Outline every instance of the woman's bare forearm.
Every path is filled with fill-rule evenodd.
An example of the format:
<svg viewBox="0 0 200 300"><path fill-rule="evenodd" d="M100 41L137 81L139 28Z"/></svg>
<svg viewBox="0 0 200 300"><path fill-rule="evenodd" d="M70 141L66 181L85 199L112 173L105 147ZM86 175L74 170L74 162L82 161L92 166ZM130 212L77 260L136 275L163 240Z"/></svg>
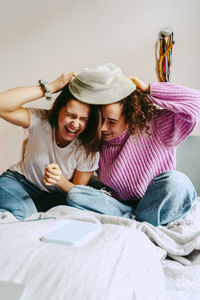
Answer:
<svg viewBox="0 0 200 300"><path fill-rule="evenodd" d="M41 98L44 97L45 92L43 88L39 85L35 85L33 86L26 86L18 87L7 90L0 93L0 112L12 112L16 110L21 106L24 104ZM55 80L50 83L49 82L49 86L51 93L55 93L60 91L65 85L69 83L69 82L73 77L75 73L70 72L72 73L64 73Z"/></svg>
<svg viewBox="0 0 200 300"><path fill-rule="evenodd" d="M0 93L0 112L10 112L14 111L24 104L38 99L44 96L44 90L39 85L37 86L30 86L13 88Z"/></svg>

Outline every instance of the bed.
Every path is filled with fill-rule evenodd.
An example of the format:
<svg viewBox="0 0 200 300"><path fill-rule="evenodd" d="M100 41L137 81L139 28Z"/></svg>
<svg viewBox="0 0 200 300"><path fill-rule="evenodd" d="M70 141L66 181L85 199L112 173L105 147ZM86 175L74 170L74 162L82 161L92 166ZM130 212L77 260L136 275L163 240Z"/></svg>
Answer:
<svg viewBox="0 0 200 300"><path fill-rule="evenodd" d="M187 300L200 300L200 199L198 198L188 216L184 219L173 223L166 227L155 227L145 222L141 223L134 220L104 215L92 212L79 210L68 206L57 206L44 213L33 214L23 222L15 219L9 212L0 214L0 252L0 281L17 283L23 285L23 290L20 300L62 300L66 299L75 300L135 300L152 300L156 299L163 300ZM62 226L73 220L87 221L101 224L102 232L85 245L75 248L70 246L44 242L39 239L43 234Z"/></svg>

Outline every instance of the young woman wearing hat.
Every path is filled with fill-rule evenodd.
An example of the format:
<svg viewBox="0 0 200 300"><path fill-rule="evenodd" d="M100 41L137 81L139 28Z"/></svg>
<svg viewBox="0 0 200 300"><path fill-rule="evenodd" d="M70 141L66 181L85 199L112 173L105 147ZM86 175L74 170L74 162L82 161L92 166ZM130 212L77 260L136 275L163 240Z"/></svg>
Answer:
<svg viewBox="0 0 200 300"><path fill-rule="evenodd" d="M34 86L14 88L0 93L0 117L13 124L28 129L29 133L28 142L26 146L24 160L12 166L0 176L0 212L10 211L17 219L22 220L29 215L38 211L43 211L58 204L66 204L66 194L73 185L86 185L94 171L98 168L100 135L100 114L97 106L84 103L76 99L69 91L68 84L73 77L75 73L67 73L62 75L48 85L43 81L39 81L40 85ZM23 107L22 105L38 99L45 95L47 99L51 99L51 93L56 93L61 91L50 110L39 109Z"/></svg>
<svg viewBox="0 0 200 300"><path fill-rule="evenodd" d="M146 221L156 226L165 225L180 218L184 217L191 207L196 197L196 192L189 178L184 174L175 170L176 157L175 159L176 148L194 129L200 119L200 92L195 90L168 83L158 83L146 84L137 78L126 79L119 68L113 64L108 64L97 68L84 70L70 84L70 89L79 100L83 98L90 103L102 104L102 142L98 174L100 181L115 191L118 195L116 199L89 187L82 189L78 186L73 187L70 191L69 205L82 209L87 209L106 214L128 217L133 217L140 221Z"/></svg>

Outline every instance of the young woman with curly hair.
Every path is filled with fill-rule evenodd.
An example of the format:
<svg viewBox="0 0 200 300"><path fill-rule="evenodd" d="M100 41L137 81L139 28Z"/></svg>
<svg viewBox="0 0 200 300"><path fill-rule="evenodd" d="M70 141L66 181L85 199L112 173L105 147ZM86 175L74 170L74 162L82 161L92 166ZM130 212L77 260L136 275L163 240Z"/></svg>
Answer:
<svg viewBox="0 0 200 300"><path fill-rule="evenodd" d="M73 186L74 193L68 204L81 209L89 209L100 213L131 218L135 218L139 221L146 221L156 226L165 225L186 215L196 197L195 189L189 178L184 174L175 170L176 164L176 148L194 129L200 119L200 92L192 89L169 83L158 83L147 84L135 77L129 79L122 74L120 68L113 64L107 64L93 69L85 69L71 82L70 90L74 96L83 97L90 103L102 104L102 140L98 173L99 181L115 191L115 196L111 197L88 186L83 192Z"/></svg>

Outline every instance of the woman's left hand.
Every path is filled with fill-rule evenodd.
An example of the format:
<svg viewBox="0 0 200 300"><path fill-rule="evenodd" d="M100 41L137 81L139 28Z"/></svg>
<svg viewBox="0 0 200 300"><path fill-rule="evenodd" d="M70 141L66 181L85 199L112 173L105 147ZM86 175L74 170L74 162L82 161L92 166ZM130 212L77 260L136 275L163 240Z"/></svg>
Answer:
<svg viewBox="0 0 200 300"><path fill-rule="evenodd" d="M43 179L46 186L50 186L54 185L61 190L65 192L69 192L69 190L75 185L68 180L68 179L64 177L61 170L57 164L53 163L52 163L47 166L46 166L45 170L44 179Z"/></svg>
<svg viewBox="0 0 200 300"><path fill-rule="evenodd" d="M61 170L57 164L52 163L45 167L44 174L44 179L43 179L46 186L57 185L59 184L61 180L63 175Z"/></svg>
<svg viewBox="0 0 200 300"><path fill-rule="evenodd" d="M136 86L137 88L144 92L150 92L150 84L148 83L143 82L141 79L135 76L131 77L130 78Z"/></svg>

